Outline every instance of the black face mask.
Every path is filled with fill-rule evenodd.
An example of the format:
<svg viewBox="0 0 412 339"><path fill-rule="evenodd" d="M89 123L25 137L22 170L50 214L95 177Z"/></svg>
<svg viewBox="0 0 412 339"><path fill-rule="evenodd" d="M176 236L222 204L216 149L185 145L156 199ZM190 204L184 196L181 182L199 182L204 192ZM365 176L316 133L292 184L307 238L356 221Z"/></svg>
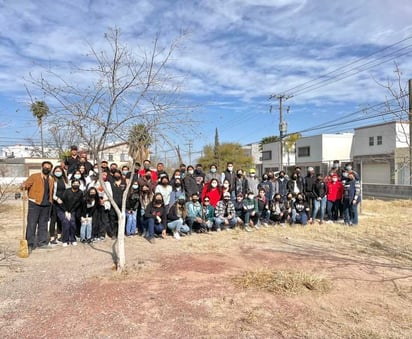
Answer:
<svg viewBox="0 0 412 339"><path fill-rule="evenodd" d="M120 180L121 178L121 176L116 176L114 177L116 181Z"/></svg>
<svg viewBox="0 0 412 339"><path fill-rule="evenodd" d="M76 184L77 185L72 185L72 189L74 190L78 190L80 186Z"/></svg>
<svg viewBox="0 0 412 339"><path fill-rule="evenodd" d="M144 193L142 194L148 194L150 192L146 190L141 191Z"/></svg>
<svg viewBox="0 0 412 339"><path fill-rule="evenodd" d="M162 204L163 201L161 200L156 199L155 202L157 204Z"/></svg>
<svg viewBox="0 0 412 339"><path fill-rule="evenodd" d="M175 183L175 187L180 187L182 185L179 183Z"/></svg>
<svg viewBox="0 0 412 339"><path fill-rule="evenodd" d="M96 196L96 194L90 194L89 197L94 199Z"/></svg>
<svg viewBox="0 0 412 339"><path fill-rule="evenodd" d="M111 169L110 170L110 171L113 175L116 171L116 169L115 168Z"/></svg>
<svg viewBox="0 0 412 339"><path fill-rule="evenodd" d="M196 203L200 200L198 199L192 199L193 204L194 203Z"/></svg>
<svg viewBox="0 0 412 339"><path fill-rule="evenodd" d="M42 172L44 175L48 175L51 171L51 169L47 168L42 168Z"/></svg>
<svg viewBox="0 0 412 339"><path fill-rule="evenodd" d="M237 176L239 178L243 177L242 176L242 174L238 173Z"/></svg>

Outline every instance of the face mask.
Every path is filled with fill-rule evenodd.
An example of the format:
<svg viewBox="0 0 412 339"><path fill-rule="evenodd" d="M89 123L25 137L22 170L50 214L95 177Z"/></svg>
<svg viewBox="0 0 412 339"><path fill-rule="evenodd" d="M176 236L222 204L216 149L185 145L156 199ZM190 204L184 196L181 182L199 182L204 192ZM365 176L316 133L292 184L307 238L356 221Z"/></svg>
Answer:
<svg viewBox="0 0 412 339"><path fill-rule="evenodd" d="M276 197L275 200L276 201L280 201L280 197Z"/></svg>
<svg viewBox="0 0 412 339"><path fill-rule="evenodd" d="M189 175L193 175L194 171L193 170L189 170L188 173Z"/></svg>
<svg viewBox="0 0 412 339"><path fill-rule="evenodd" d="M181 187L181 183L175 183L175 187Z"/></svg>
<svg viewBox="0 0 412 339"><path fill-rule="evenodd" d="M122 173L125 177L129 172L127 171L122 171Z"/></svg>
<svg viewBox="0 0 412 339"><path fill-rule="evenodd" d="M280 177L279 178L283 179L284 177L284 175L282 174L278 176Z"/></svg>
<svg viewBox="0 0 412 339"><path fill-rule="evenodd" d="M274 175L270 174L269 176L268 174L268 178L273 179L274 177Z"/></svg>
<svg viewBox="0 0 412 339"><path fill-rule="evenodd" d="M238 178L241 178L242 176L241 172L240 174L239 172L237 175Z"/></svg>
<svg viewBox="0 0 412 339"><path fill-rule="evenodd" d="M349 171L352 170L352 166L347 166L346 169L347 170Z"/></svg>
<svg viewBox="0 0 412 339"><path fill-rule="evenodd" d="M110 171L113 175L116 171L116 168L112 168L111 170L110 168Z"/></svg>
<svg viewBox="0 0 412 339"><path fill-rule="evenodd" d="M59 178L60 177L62 176L62 172L55 172L54 175Z"/></svg>
<svg viewBox="0 0 412 339"><path fill-rule="evenodd" d="M211 173L215 173L216 172L216 168L212 168L211 170L210 168Z"/></svg>
<svg viewBox="0 0 412 339"><path fill-rule="evenodd" d="M95 198L96 196L96 194L94 193L92 193L90 194L89 195L90 198Z"/></svg>
<svg viewBox="0 0 412 339"><path fill-rule="evenodd" d="M73 183L72 188L75 190L79 189L80 185L76 184L74 184Z"/></svg>
<svg viewBox="0 0 412 339"><path fill-rule="evenodd" d="M196 203L200 200L197 198L196 198L192 199L193 204L194 203Z"/></svg>
<svg viewBox="0 0 412 339"><path fill-rule="evenodd" d="M143 190L143 192L142 190L143 194L148 194L150 192L147 190Z"/></svg>
<svg viewBox="0 0 412 339"><path fill-rule="evenodd" d="M231 172L233 169L232 165L231 167L230 165L227 169L229 169L227 170Z"/></svg>
<svg viewBox="0 0 412 339"><path fill-rule="evenodd" d="M95 173L99 173L99 169L98 168L94 168L93 170Z"/></svg>
<svg viewBox="0 0 412 339"><path fill-rule="evenodd" d="M291 179L296 180L297 178L297 176L295 175L291 177L293 178Z"/></svg>
<svg viewBox="0 0 412 339"><path fill-rule="evenodd" d="M75 174L74 177L76 179L80 179L81 177L81 175L77 174Z"/></svg>
<svg viewBox="0 0 412 339"><path fill-rule="evenodd" d="M211 187L216 188L217 187L217 183L216 182L212 182L211 185Z"/></svg>
<svg viewBox="0 0 412 339"><path fill-rule="evenodd" d="M229 186L229 184L225 183L224 182L223 187L228 188Z"/></svg>
<svg viewBox="0 0 412 339"><path fill-rule="evenodd" d="M250 177L255 177L257 175L254 173L250 173Z"/></svg>
<svg viewBox="0 0 412 339"><path fill-rule="evenodd" d="M159 199L156 199L155 202L157 204L162 204L163 201Z"/></svg>
<svg viewBox="0 0 412 339"><path fill-rule="evenodd" d="M150 167L150 165L148 164L144 164L144 169L149 169Z"/></svg>
<svg viewBox="0 0 412 339"><path fill-rule="evenodd" d="M223 200L226 202L227 202L231 199L229 198L225 197Z"/></svg>
<svg viewBox="0 0 412 339"><path fill-rule="evenodd" d="M302 201L303 199L303 197L299 196L298 195L297 200Z"/></svg>
<svg viewBox="0 0 412 339"><path fill-rule="evenodd" d="M183 205L185 204L185 200L179 199L178 202L178 204Z"/></svg>
<svg viewBox="0 0 412 339"><path fill-rule="evenodd" d="M268 180L268 178L269 177L265 176L264 175L263 180Z"/></svg>
<svg viewBox="0 0 412 339"><path fill-rule="evenodd" d="M167 186L168 185L168 181L162 181L162 185L165 186Z"/></svg>
<svg viewBox="0 0 412 339"><path fill-rule="evenodd" d="M248 198L252 200L254 197L254 195L249 195Z"/></svg>
<svg viewBox="0 0 412 339"><path fill-rule="evenodd" d="M137 188L138 190L139 185L132 185L132 188L136 190Z"/></svg>
<svg viewBox="0 0 412 339"><path fill-rule="evenodd" d="M173 178L178 179L182 178L181 177L180 175L177 175Z"/></svg>
<svg viewBox="0 0 412 339"><path fill-rule="evenodd" d="M150 174L145 176L147 180L148 179L151 179L151 175Z"/></svg>
<svg viewBox="0 0 412 339"><path fill-rule="evenodd" d="M335 177L333 178L332 179L333 182L337 182L338 179Z"/></svg>
<svg viewBox="0 0 412 339"><path fill-rule="evenodd" d="M51 171L51 169L47 168L42 168L42 172L44 175L48 175Z"/></svg>
<svg viewBox="0 0 412 339"><path fill-rule="evenodd" d="M345 173L342 173L342 176L346 178L348 177L348 173L347 172L343 172Z"/></svg>

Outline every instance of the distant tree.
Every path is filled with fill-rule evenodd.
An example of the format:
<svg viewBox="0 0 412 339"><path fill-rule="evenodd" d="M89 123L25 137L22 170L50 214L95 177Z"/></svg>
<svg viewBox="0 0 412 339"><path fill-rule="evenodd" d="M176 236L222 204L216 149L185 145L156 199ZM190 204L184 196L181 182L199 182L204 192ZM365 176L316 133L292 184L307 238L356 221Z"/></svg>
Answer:
<svg viewBox="0 0 412 339"><path fill-rule="evenodd" d="M303 136L299 133L294 133L285 137L283 143L284 141L284 148L287 154L288 160L288 167L290 164L290 152L291 154L293 150L294 151L297 140L301 138Z"/></svg>
<svg viewBox="0 0 412 339"><path fill-rule="evenodd" d="M383 121L396 121L402 123L400 127L402 130L400 134L396 133L399 142L405 143L409 150L409 155L403 157L403 161L397 170L406 170L405 173L409 173L409 184L412 185L412 150L411 139L412 131L409 131L409 126L408 122L410 118L409 115L409 91L408 82L404 80L402 76L403 74L398 64L395 61L394 79L388 79L386 83L382 83L375 80L376 83L387 91L386 101L383 109L374 107L365 109L366 113L370 110L381 113Z"/></svg>
<svg viewBox="0 0 412 339"><path fill-rule="evenodd" d="M48 114L49 116L49 108L45 101L36 101L31 104L30 109L34 117L36 117L38 126L39 126L40 131L41 147L41 156L44 157L44 151L43 130L43 120Z"/></svg>
<svg viewBox="0 0 412 339"><path fill-rule="evenodd" d="M152 143L152 139L149 131L147 127L143 124L137 124L132 127L129 133L129 137L128 141L129 147L129 154L134 161L138 161L141 163L148 158L149 154L149 147Z"/></svg>
<svg viewBox="0 0 412 339"><path fill-rule="evenodd" d="M270 136L262 138L260 142L259 143L259 149L262 153L263 149L263 145L279 141L280 139L280 137L278 136Z"/></svg>
<svg viewBox="0 0 412 339"><path fill-rule="evenodd" d="M240 168L244 169L249 168L253 165L253 158L250 156L248 156L239 143L223 143L218 146L219 157L218 162L221 164L225 164L228 162L233 162L235 169L239 169ZM205 167L203 168L208 168L212 164L216 163L215 152L215 146L210 145L206 145L203 149L203 156L199 158L199 162Z"/></svg>

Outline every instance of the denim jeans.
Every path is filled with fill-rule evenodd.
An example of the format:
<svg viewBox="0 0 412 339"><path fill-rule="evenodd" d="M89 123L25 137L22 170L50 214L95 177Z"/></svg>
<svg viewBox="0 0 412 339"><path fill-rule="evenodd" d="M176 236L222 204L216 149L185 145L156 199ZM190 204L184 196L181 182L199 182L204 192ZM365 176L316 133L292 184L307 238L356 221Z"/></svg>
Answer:
<svg viewBox="0 0 412 339"><path fill-rule="evenodd" d="M92 229L92 218L90 217L86 218L82 218L81 223L80 236L81 240L90 239L91 239Z"/></svg>
<svg viewBox="0 0 412 339"><path fill-rule="evenodd" d="M327 198L326 196L322 198L320 199L322 200L314 199L313 202L313 210L312 219L314 220L316 217L318 213L318 212L320 208L320 220L322 221L324 220L326 207Z"/></svg>
<svg viewBox="0 0 412 339"><path fill-rule="evenodd" d="M302 211L304 212L296 212L296 222L302 224L302 225L306 225L308 221L308 217L306 212Z"/></svg>
<svg viewBox="0 0 412 339"><path fill-rule="evenodd" d="M358 214L357 205L359 204L353 204L352 201L347 200L343 200L343 211L344 223L346 224L350 224L357 225L358 223Z"/></svg>
<svg viewBox="0 0 412 339"><path fill-rule="evenodd" d="M161 234L163 230L163 225L161 224L156 224L153 218L145 218L144 222L143 222L145 230L146 230L147 234L147 236L149 239L154 238L155 233L157 234Z"/></svg>
<svg viewBox="0 0 412 339"><path fill-rule="evenodd" d="M189 226L184 224L184 223L182 219L179 219L172 221L167 224L168 228L173 231L177 232L188 233L190 230Z"/></svg>
<svg viewBox="0 0 412 339"><path fill-rule="evenodd" d="M335 201L329 201L328 199L327 204L327 209L328 219L333 221L337 221L338 219L339 210L340 202L339 200Z"/></svg>
<svg viewBox="0 0 412 339"><path fill-rule="evenodd" d="M230 219L223 217L216 217L215 220L216 228L220 229L221 227L221 225L224 225L226 219L228 222L228 223L227 227L231 228L235 227L235 226L237 222L237 218L235 217L234 217Z"/></svg>
<svg viewBox="0 0 412 339"><path fill-rule="evenodd" d="M136 215L136 211L134 211L128 212L130 211L126 212L126 235L129 235L136 234L136 226L137 220Z"/></svg>

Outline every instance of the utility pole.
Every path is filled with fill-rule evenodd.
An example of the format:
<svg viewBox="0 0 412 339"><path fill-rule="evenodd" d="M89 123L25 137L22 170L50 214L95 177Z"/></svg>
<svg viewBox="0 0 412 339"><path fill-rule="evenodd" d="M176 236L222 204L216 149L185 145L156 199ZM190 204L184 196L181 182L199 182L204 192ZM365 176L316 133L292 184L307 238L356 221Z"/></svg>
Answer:
<svg viewBox="0 0 412 339"><path fill-rule="evenodd" d="M280 163L280 169L278 170L283 170L283 140L287 130L287 124L283 119L283 101L288 99L292 97L292 95L288 95L282 94L280 95L272 95L271 94L270 99L278 99L279 101L279 126L280 146L280 160L279 165Z"/></svg>
<svg viewBox="0 0 412 339"><path fill-rule="evenodd" d="M189 140L188 147L189 163L189 165L192 165L192 140Z"/></svg>
<svg viewBox="0 0 412 339"><path fill-rule="evenodd" d="M412 79L409 79L408 83L409 91L409 177L410 185L412 185Z"/></svg>

